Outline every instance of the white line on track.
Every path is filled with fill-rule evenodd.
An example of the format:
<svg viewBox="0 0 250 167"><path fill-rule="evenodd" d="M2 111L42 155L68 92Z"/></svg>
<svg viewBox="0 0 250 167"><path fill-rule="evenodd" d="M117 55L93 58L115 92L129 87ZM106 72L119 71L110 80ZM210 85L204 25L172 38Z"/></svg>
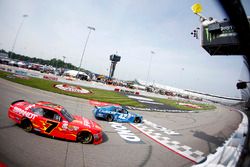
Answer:
<svg viewBox="0 0 250 167"><path fill-rule="evenodd" d="M153 102L149 101L139 100L139 102L144 103L151 104L164 105L161 103Z"/></svg>
<svg viewBox="0 0 250 167"><path fill-rule="evenodd" d="M129 98L140 100L148 101L152 101L153 102L155 100L151 100L153 99L143 97L137 96L128 95Z"/></svg>

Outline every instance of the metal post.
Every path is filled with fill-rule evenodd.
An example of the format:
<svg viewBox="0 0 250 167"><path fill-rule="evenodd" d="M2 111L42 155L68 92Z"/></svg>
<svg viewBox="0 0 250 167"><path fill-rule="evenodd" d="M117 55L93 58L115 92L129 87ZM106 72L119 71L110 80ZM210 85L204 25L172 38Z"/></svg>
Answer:
<svg viewBox="0 0 250 167"><path fill-rule="evenodd" d="M146 87L148 85L150 72L152 59L154 53L155 55L155 52L153 51L151 51L151 54L149 64L147 76Z"/></svg>
<svg viewBox="0 0 250 167"><path fill-rule="evenodd" d="M29 16L26 14L25 14L22 16L23 18L20 24L15 37L14 42L12 46L11 52L10 55L10 59L15 48L16 42L19 35L21 29L23 25L25 18Z"/></svg>
<svg viewBox="0 0 250 167"><path fill-rule="evenodd" d="M78 70L77 77L79 74L80 70L83 58L86 48L88 41L91 31L91 30L95 31L95 28L93 27L88 26L87 28L89 29L89 32L85 43L83 51L81 57L80 64Z"/></svg>

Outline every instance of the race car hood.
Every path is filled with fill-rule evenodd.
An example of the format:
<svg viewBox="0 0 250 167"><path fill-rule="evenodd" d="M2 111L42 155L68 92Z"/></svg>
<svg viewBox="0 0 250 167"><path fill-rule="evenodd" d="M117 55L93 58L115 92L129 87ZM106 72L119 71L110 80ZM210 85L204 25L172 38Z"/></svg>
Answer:
<svg viewBox="0 0 250 167"><path fill-rule="evenodd" d="M142 119L142 116L138 114L132 112L128 112L134 117L141 117Z"/></svg>
<svg viewBox="0 0 250 167"><path fill-rule="evenodd" d="M101 131L101 126L95 122L86 118L80 116L74 115L73 117L76 119L71 122L71 123L79 126L83 128L92 129L96 130L97 131Z"/></svg>

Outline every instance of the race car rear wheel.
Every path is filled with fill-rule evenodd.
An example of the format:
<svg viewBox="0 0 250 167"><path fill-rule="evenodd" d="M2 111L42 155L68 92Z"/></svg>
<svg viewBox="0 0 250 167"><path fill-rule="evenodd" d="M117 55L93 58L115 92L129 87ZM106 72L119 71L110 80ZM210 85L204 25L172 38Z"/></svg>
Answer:
<svg viewBox="0 0 250 167"><path fill-rule="evenodd" d="M140 123L141 121L142 120L138 117L136 117L134 121L134 123Z"/></svg>
<svg viewBox="0 0 250 167"><path fill-rule="evenodd" d="M112 122L113 120L113 116L109 114L110 115L107 115L106 119L108 122Z"/></svg>
<svg viewBox="0 0 250 167"><path fill-rule="evenodd" d="M78 141L84 144L88 144L93 142L93 136L90 132L82 131L84 132L80 132L77 137L77 141Z"/></svg>
<svg viewBox="0 0 250 167"><path fill-rule="evenodd" d="M25 118L27 119L23 119L21 123L21 127L27 132L32 132L33 128L33 126L29 119Z"/></svg>

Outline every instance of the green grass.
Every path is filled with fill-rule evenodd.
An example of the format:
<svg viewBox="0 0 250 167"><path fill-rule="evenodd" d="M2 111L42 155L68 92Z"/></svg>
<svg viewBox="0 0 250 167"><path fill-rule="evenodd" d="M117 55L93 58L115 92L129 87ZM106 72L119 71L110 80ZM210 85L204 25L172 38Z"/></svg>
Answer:
<svg viewBox="0 0 250 167"><path fill-rule="evenodd" d="M97 101L113 103L128 106L140 107L144 107L143 105L138 102L128 98L127 96L119 94L119 93L112 91L103 90L99 89L82 87L83 88L92 92L92 93L87 94L83 94L67 92L64 91L53 87L57 84L61 84L60 82L30 77L28 78L30 79L25 79L17 77L13 78L11 78L7 77L12 75L13 74L6 72L0 71L0 77L7 80L35 88L52 92L71 96L81 98L92 100L97 100Z"/></svg>
<svg viewBox="0 0 250 167"><path fill-rule="evenodd" d="M82 87L83 88L92 92L93 93L85 94L73 93L64 91L56 88L53 86L57 84L61 84L63 83L59 82L48 80L30 77L28 78L30 79L25 79L17 77L13 78L8 77L8 76L12 76L12 74L7 72L0 71L0 78L1 78L14 82L24 85L39 89L48 91L60 94L81 98L92 100L97 100L97 101L113 103L122 105L126 106L141 107L145 107L144 105L138 102L128 98L128 97L117 92L104 90L92 88ZM178 101L174 100L157 98L152 98L156 101L173 107L180 110L211 110L217 108L215 107L216 106L197 103L193 103L189 102L188 103L194 104L199 106L203 108L199 109L191 108L190 107L178 105L179 102L186 102L182 101Z"/></svg>
<svg viewBox="0 0 250 167"><path fill-rule="evenodd" d="M216 108L215 106L207 104L195 103L191 102L187 102L179 100L178 101L169 99L153 98L155 101L166 104L167 105L175 108L181 110L212 110ZM199 109L197 108L193 108L186 106L179 105L179 103L187 103L196 105L202 108Z"/></svg>

